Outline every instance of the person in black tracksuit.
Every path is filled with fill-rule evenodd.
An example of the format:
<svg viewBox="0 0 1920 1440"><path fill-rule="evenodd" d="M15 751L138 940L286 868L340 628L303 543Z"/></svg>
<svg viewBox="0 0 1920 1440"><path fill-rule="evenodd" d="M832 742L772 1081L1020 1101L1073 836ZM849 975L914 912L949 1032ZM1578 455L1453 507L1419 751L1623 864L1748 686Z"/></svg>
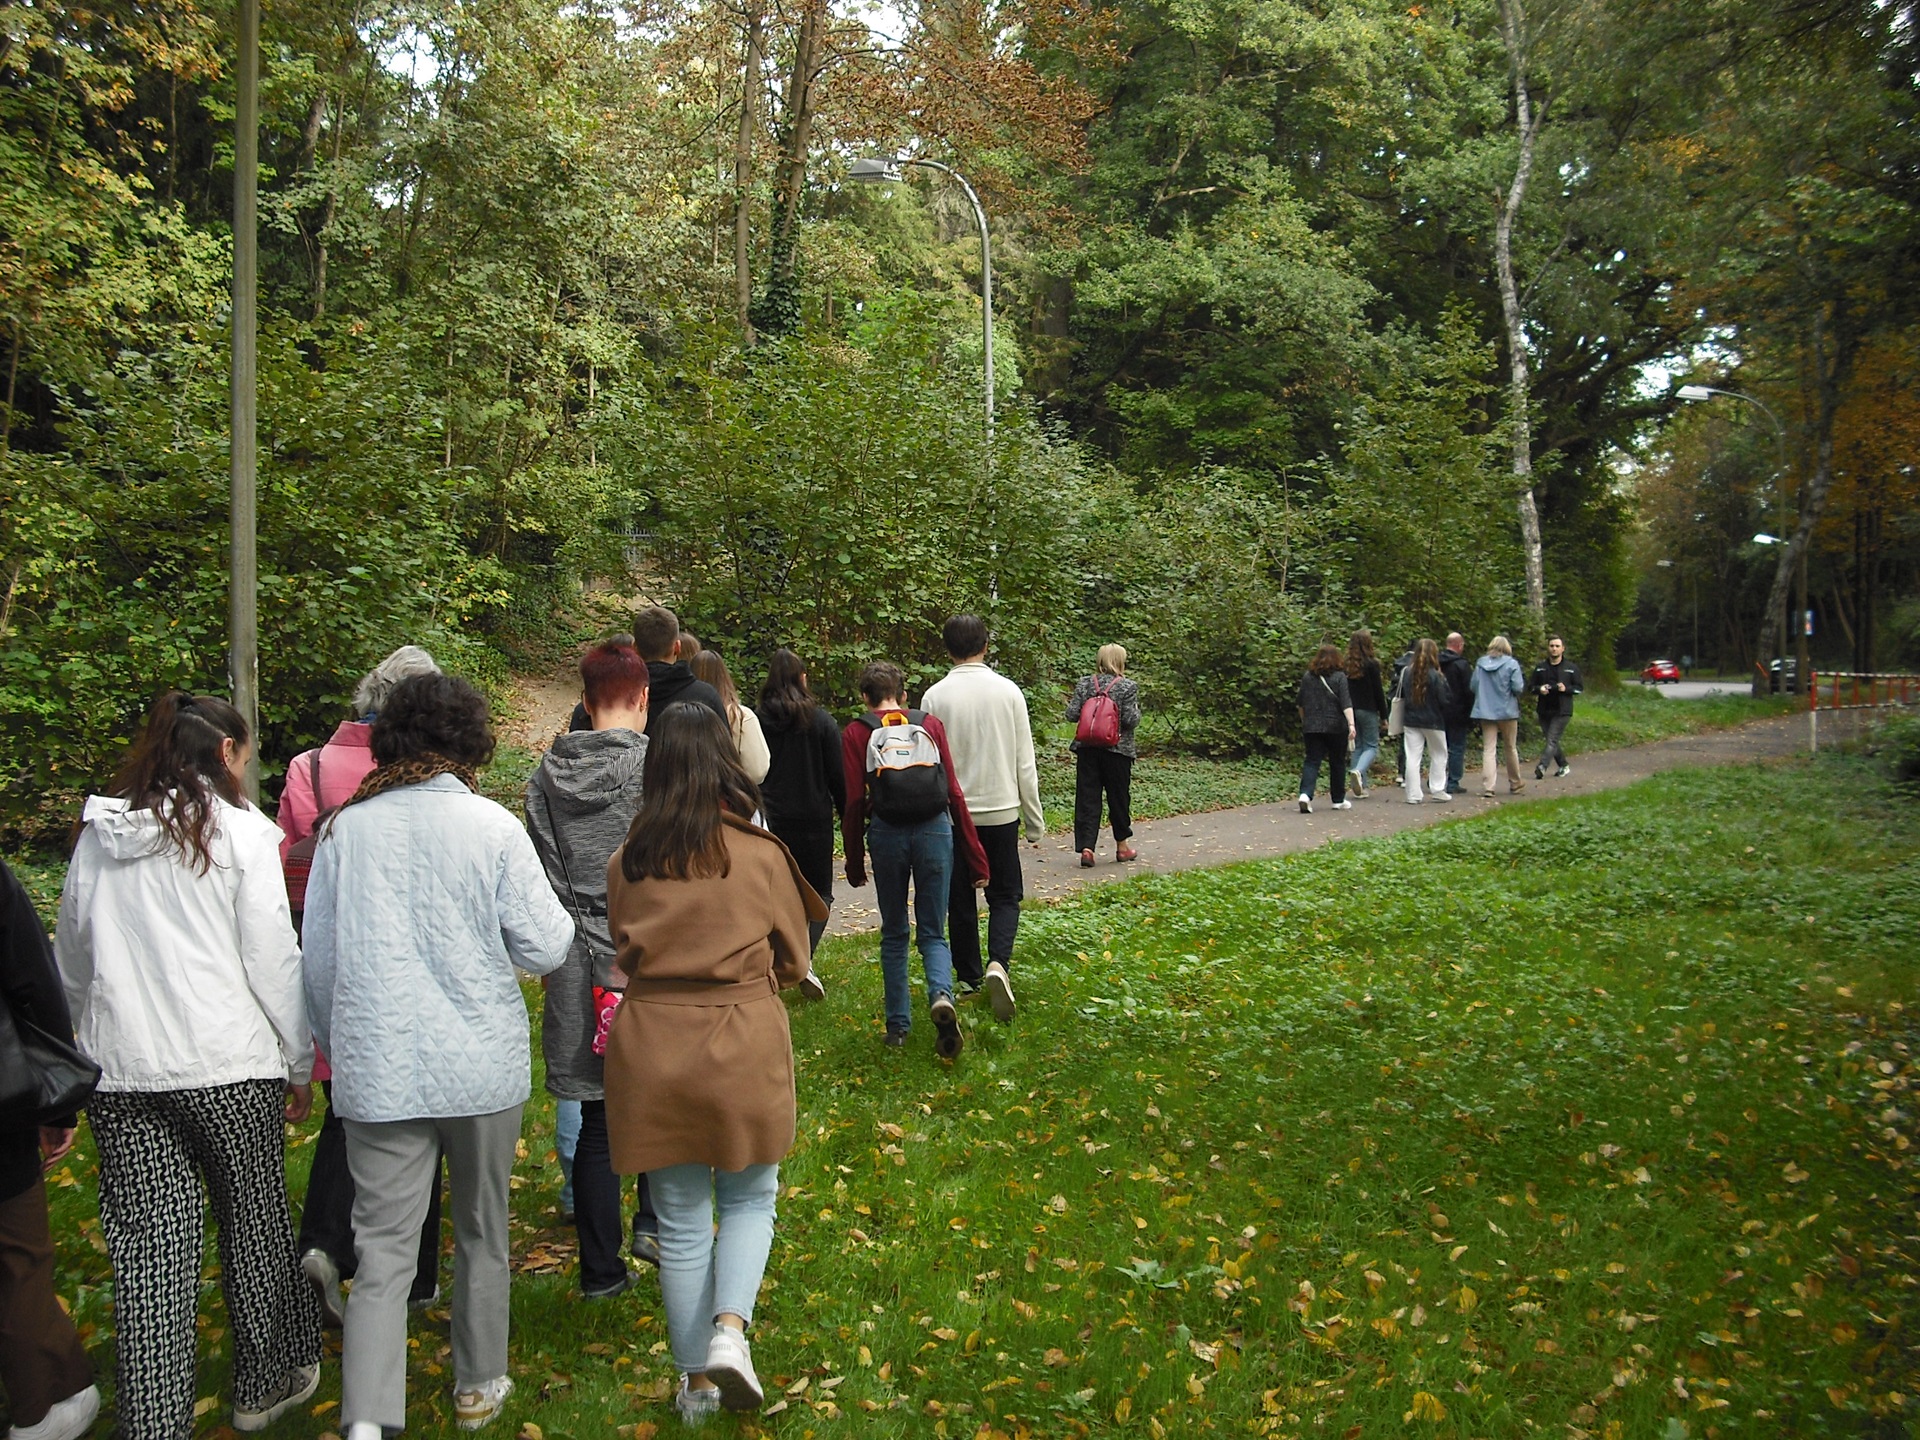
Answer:
<svg viewBox="0 0 1920 1440"><path fill-rule="evenodd" d="M836 823L846 804L841 728L811 694L803 662L792 650L781 648L770 657L768 678L760 694L758 714L770 756L769 770L761 786L763 813L769 830L789 848L803 876L824 902L831 905ZM816 949L827 922L809 921L810 938Z"/></svg>
<svg viewBox="0 0 1920 1440"><path fill-rule="evenodd" d="M54 1257L43 1169L70 1149L78 1117L62 1116L43 1126L0 1126L0 1389L5 1393L16 1435L46 1422L46 1433L77 1436L89 1432L100 1402L89 1361L71 1320L55 1296ZM62 983L43 927L22 884L0 860L0 1004L48 1034L72 1044L74 1034Z"/></svg>
<svg viewBox="0 0 1920 1440"><path fill-rule="evenodd" d="M1577 666L1565 658L1565 646L1560 636L1549 638L1547 659L1534 668L1529 687L1537 699L1538 716L1544 735L1543 753L1535 769L1535 779L1543 779L1549 761L1557 762L1556 779L1570 774L1570 765L1561 743L1562 736L1573 714L1574 696L1582 692L1581 676Z"/></svg>
<svg viewBox="0 0 1920 1440"><path fill-rule="evenodd" d="M1447 680L1448 701L1445 710L1445 734L1448 746L1447 777L1447 794L1460 793L1464 787L1464 768L1467 738L1471 724L1473 663L1464 653L1465 638L1457 631L1448 635L1439 655L1441 669Z"/></svg>

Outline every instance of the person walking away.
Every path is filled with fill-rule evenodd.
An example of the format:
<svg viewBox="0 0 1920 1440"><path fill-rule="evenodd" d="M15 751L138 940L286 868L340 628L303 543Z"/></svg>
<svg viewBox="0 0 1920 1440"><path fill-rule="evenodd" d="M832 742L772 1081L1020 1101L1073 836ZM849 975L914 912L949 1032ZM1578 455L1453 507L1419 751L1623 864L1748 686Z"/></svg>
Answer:
<svg viewBox="0 0 1920 1440"><path fill-rule="evenodd" d="M857 889L865 884L870 854L880 916L886 1044L903 1047L911 1030L908 889L913 891L913 932L921 957L937 1054L952 1060L964 1043L954 1003L952 954L945 932L954 871L964 862L974 887L984 887L990 863L960 787L948 737L938 718L906 706L904 672L891 662L874 662L864 668L858 684L870 708L843 731L841 763L847 784L843 826L848 882Z"/></svg>
<svg viewBox="0 0 1920 1440"><path fill-rule="evenodd" d="M988 913L987 965L982 969L974 876L955 865L950 887L950 941L957 980L970 991L984 987L997 1020L1010 1022L1017 1011L1010 973L1024 891L1020 851L1021 829L1036 852L1045 833L1031 726L1026 700L1019 686L987 666L988 631L978 615L957 615L943 626L943 642L954 664L948 675L925 691L921 706L945 725L962 790L988 862L985 891Z"/></svg>
<svg viewBox="0 0 1920 1440"><path fill-rule="evenodd" d="M455 1422L476 1430L497 1415L508 1397L509 1185L531 1073L528 1018L515 968L543 976L562 965L574 940L574 921L552 892L530 837L511 813L475 792L476 772L494 753L486 698L463 678L426 674L400 682L373 724L372 749L377 767L323 830L309 883L305 930L307 998L316 1036L330 1055L356 1191L353 1220L360 1268L346 1305L341 1413L346 1440L371 1440L406 1425L407 1295L417 1236L443 1152L448 1166L455 1247L452 1335Z"/></svg>
<svg viewBox="0 0 1920 1440"><path fill-rule="evenodd" d="M1535 779L1544 779L1546 767L1550 761L1557 762L1556 778L1563 778L1572 772L1561 739L1573 713L1574 697L1583 691L1579 668L1566 658L1564 640L1556 635L1548 639L1546 660L1536 666L1529 684L1537 698L1537 713L1545 737L1542 755L1535 769Z"/></svg>
<svg viewBox="0 0 1920 1440"><path fill-rule="evenodd" d="M1417 637L1393 662L1391 683L1387 691L1390 697L1402 694L1401 686L1407 671L1411 668L1418 644ZM1399 775L1403 784L1407 769L1407 744L1403 728L1398 736L1395 758Z"/></svg>
<svg viewBox="0 0 1920 1440"><path fill-rule="evenodd" d="M755 712L739 701L737 689L721 655L709 649L703 649L696 654L689 665L695 677L711 686L719 695L744 770L757 786L764 781L770 766L770 753L761 722Z"/></svg>
<svg viewBox="0 0 1920 1440"><path fill-rule="evenodd" d="M1363 628L1353 632L1348 645L1345 667L1354 716L1356 736L1354 754L1349 762L1350 794L1357 799L1368 799L1371 767L1378 758L1382 723L1388 709L1382 672L1370 631Z"/></svg>
<svg viewBox="0 0 1920 1440"><path fill-rule="evenodd" d="M657 605L642 608L635 614L632 633L609 637L610 642L631 642L648 664L650 709L656 716L668 706L684 700L704 704L723 719L729 718L717 690L694 676L688 666L698 652L698 641L683 635L675 612ZM584 706L576 703L570 722L569 731L578 732L593 728Z"/></svg>
<svg viewBox="0 0 1920 1440"><path fill-rule="evenodd" d="M213 1209L233 1354L233 1429L253 1433L311 1397L319 1383L320 1308L298 1265L285 1179L285 1125L307 1118L313 1047L274 823L248 804L241 787L252 742L245 720L223 699L171 691L160 696L107 793L88 797L62 893L54 946L80 1048L103 1072L87 1112L98 1152L101 1228L114 1274L118 1428L127 1437L185 1437L195 1428L198 1300L207 1202Z"/></svg>
<svg viewBox="0 0 1920 1440"><path fill-rule="evenodd" d="M1464 788L1464 768L1467 738L1472 718L1472 662L1464 655L1465 639L1459 632L1450 632L1440 655L1441 669L1447 680L1446 737L1448 746L1447 795L1459 794Z"/></svg>
<svg viewBox="0 0 1920 1440"><path fill-rule="evenodd" d="M1328 764L1333 810L1350 810L1353 804L1346 796L1347 756L1355 738L1355 716L1341 652L1336 645L1322 643L1301 680L1297 698L1306 743L1299 798L1301 813L1310 814L1322 761Z"/></svg>
<svg viewBox="0 0 1920 1440"><path fill-rule="evenodd" d="M1506 636L1496 635L1472 671L1473 689L1472 718L1481 724L1483 736L1482 796L1488 798L1494 797L1499 746L1504 745L1510 794L1524 790L1517 748L1519 697L1526 690L1526 682Z"/></svg>
<svg viewBox="0 0 1920 1440"><path fill-rule="evenodd" d="M766 827L788 847L808 884L830 909L833 899L835 820L844 812L846 791L840 727L812 695L804 663L794 651L783 648L772 652L766 681L760 693L759 714L768 751L768 767L760 785ZM809 943L816 950L827 921L809 921Z"/></svg>
<svg viewBox="0 0 1920 1440"><path fill-rule="evenodd" d="M747 1338L772 1241L780 1163L794 1143L796 1120L794 1064L786 1009L777 991L797 984L810 968L807 923L826 914L781 842L746 818L762 809L761 795L740 766L726 724L700 707L681 703L656 716L644 774L646 803L608 871L609 921L628 996L614 1017L605 1059L608 1118L616 1171L646 1174L660 1215L661 1285L671 1350L682 1377L675 1406L690 1425L719 1409L757 1411L764 1398Z"/></svg>
<svg viewBox="0 0 1920 1440"><path fill-rule="evenodd" d="M297 754L289 763L276 817L282 831L281 852L297 932L300 924L316 826L349 799L374 766L370 739L373 720L396 684L414 674L439 674L439 667L427 650L408 644L395 650L357 683L352 703L356 718L340 722L324 746ZM331 1100L331 1071L323 1053L315 1053L314 1076L327 1100L321 1129L314 1143L296 1241L302 1269L320 1298L324 1323L338 1329L345 1317L339 1282L356 1274L356 1256L352 1226L353 1184L346 1158L344 1128ZM441 1226L440 1192L436 1183L421 1232L418 1262L408 1304L418 1308L437 1300Z"/></svg>
<svg viewBox="0 0 1920 1440"><path fill-rule="evenodd" d="M0 1392L5 1394L12 1419L10 1440L75 1440L91 1431L102 1401L90 1363L67 1310L55 1295L53 1242L43 1173L70 1153L78 1116L65 1114L44 1121L0 1115ZM43 926L22 883L0 859L0 1001L12 1018L9 1035L29 1023L47 1036L71 1045L74 1033L65 994Z"/></svg>
<svg viewBox="0 0 1920 1440"><path fill-rule="evenodd" d="M1126 676L1127 649L1116 643L1102 646L1097 653L1095 674L1080 677L1067 703L1066 718L1078 726L1070 747L1075 755L1076 772L1074 845L1083 867L1092 868L1100 827L1103 797L1115 840L1115 860L1122 863L1137 860L1137 851L1126 844L1132 833L1130 795L1131 772L1137 756L1136 732L1141 713L1138 684ZM1113 739L1091 733L1095 726L1089 723L1089 708L1096 719L1110 713ZM1103 703L1094 704L1095 696L1105 696Z"/></svg>
<svg viewBox="0 0 1920 1440"><path fill-rule="evenodd" d="M574 933L566 961L545 978L542 1037L546 1089L558 1100L580 1105L580 1125L568 1170L579 1249L581 1290L590 1299L612 1298L630 1289L633 1280L622 1257L621 1183L611 1166L605 1113L602 1017L618 1002L626 978L614 965L614 949L607 921L607 868L642 804L642 770L647 752L648 669L630 644L602 643L587 649L578 666L593 731L558 735L527 784L527 829L554 893L573 918ZM658 1264L657 1223L642 1176L631 1248L635 1258Z"/></svg>
<svg viewBox="0 0 1920 1440"><path fill-rule="evenodd" d="M1446 789L1448 681L1441 667L1439 648L1432 639L1417 640L1413 659L1401 677L1397 693L1403 704L1403 719L1406 744L1405 780L1408 804L1422 804L1420 766L1423 749L1431 756L1427 799L1450 802L1452 796Z"/></svg>

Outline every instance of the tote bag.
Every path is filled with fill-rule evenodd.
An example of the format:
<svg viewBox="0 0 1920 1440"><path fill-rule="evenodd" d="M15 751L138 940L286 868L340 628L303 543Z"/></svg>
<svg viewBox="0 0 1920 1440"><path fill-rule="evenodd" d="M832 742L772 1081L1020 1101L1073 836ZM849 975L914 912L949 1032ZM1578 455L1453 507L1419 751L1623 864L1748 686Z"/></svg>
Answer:
<svg viewBox="0 0 1920 1440"><path fill-rule="evenodd" d="M101 1075L100 1067L66 1042L51 1035L13 1011L12 1006L0 1000L0 1125L9 1128L34 1127L74 1113L91 1095Z"/></svg>

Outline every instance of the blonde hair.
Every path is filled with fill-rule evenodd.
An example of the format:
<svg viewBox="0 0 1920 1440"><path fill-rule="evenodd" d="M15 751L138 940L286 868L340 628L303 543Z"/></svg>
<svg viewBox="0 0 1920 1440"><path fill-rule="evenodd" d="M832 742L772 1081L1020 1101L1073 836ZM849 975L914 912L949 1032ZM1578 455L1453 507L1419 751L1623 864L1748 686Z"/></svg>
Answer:
<svg viewBox="0 0 1920 1440"><path fill-rule="evenodd" d="M1486 653L1492 655L1511 656L1513 652L1508 638L1503 635L1495 635L1489 642Z"/></svg>
<svg viewBox="0 0 1920 1440"><path fill-rule="evenodd" d="M1126 648L1116 642L1101 647L1097 653L1097 665L1100 672L1123 677L1128 654Z"/></svg>

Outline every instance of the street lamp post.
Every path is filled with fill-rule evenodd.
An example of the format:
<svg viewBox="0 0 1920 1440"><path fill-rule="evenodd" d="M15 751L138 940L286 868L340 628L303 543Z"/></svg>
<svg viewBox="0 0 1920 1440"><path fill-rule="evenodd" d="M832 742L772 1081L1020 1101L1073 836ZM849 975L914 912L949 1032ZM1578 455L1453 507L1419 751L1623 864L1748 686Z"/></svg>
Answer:
<svg viewBox="0 0 1920 1440"><path fill-rule="evenodd" d="M1684 385L1676 392L1679 398L1690 402L1703 401L1717 395L1744 401L1756 407L1767 417L1774 431L1778 452L1778 468L1776 475L1780 528L1785 531L1785 482L1788 469L1784 428L1776 413L1761 400L1750 394L1704 385ZM1809 662L1804 616L1807 602L1807 545L1802 545L1798 556L1797 577L1797 606L1803 623L1794 626L1786 613L1788 607L1784 593L1782 607L1782 629L1779 645L1783 671L1787 648L1787 629L1794 633L1796 691L1805 683ZM1756 543L1789 543L1785 536L1778 539L1756 535ZM1781 677L1784 692L1786 676Z"/></svg>
<svg viewBox="0 0 1920 1440"><path fill-rule="evenodd" d="M985 211L973 187L960 172L938 161L915 157L904 157L893 160L863 157L853 161L849 169L849 179L864 183L896 183L902 179L900 167L910 165L936 170L952 178L962 187L973 208L980 235L982 266L984 383L985 387L985 413L988 432L991 438L994 420L994 397L992 279L989 227Z"/></svg>
<svg viewBox="0 0 1920 1440"><path fill-rule="evenodd" d="M257 203L259 0L241 0L238 9L237 87L235 121L230 403L230 611L229 664L232 703L246 721L251 739L245 782L246 794L257 803L259 796L259 729L256 498L257 444L256 395Z"/></svg>

